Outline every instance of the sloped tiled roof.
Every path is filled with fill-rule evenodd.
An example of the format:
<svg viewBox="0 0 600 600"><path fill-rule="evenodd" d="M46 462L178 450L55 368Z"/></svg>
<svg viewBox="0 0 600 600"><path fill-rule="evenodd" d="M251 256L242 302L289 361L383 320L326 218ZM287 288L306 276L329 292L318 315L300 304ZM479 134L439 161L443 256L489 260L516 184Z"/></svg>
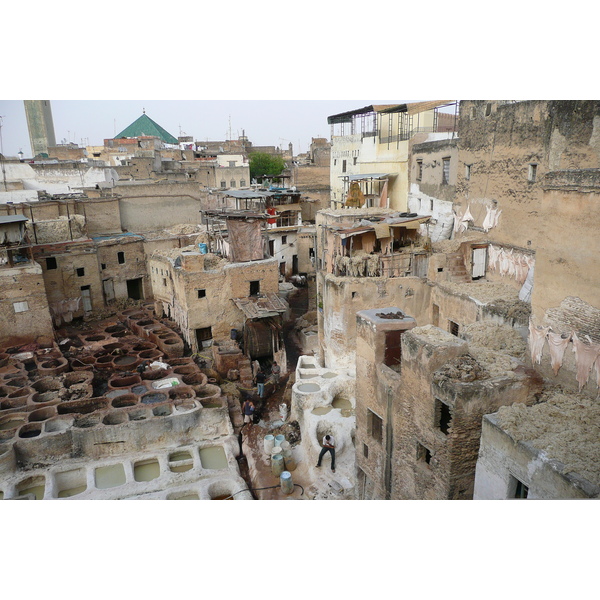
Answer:
<svg viewBox="0 0 600 600"><path fill-rule="evenodd" d="M164 143L171 144L177 144L178 140L144 113L140 117L121 132L115 136L115 139L122 138L135 138L145 136L152 136L159 137Z"/></svg>

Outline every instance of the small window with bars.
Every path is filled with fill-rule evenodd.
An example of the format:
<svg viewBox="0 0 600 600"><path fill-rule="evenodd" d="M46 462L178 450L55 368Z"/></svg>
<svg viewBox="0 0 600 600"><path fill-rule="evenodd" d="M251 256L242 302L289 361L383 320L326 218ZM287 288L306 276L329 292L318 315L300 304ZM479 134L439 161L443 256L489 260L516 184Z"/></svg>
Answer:
<svg viewBox="0 0 600 600"><path fill-rule="evenodd" d="M450 174L450 159L451 158L447 157L442 159L443 168L442 177L442 183L445 184L449 184Z"/></svg>

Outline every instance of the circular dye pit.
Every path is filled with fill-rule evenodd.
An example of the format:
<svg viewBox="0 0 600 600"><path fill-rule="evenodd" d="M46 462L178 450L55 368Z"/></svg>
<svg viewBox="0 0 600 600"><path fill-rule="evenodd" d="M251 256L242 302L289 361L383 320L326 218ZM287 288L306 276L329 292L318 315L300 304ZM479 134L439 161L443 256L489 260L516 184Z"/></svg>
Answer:
<svg viewBox="0 0 600 600"><path fill-rule="evenodd" d="M146 394L141 398L141 402L145 404L151 404L163 402L167 401L167 396L164 394L156 392L153 392Z"/></svg>
<svg viewBox="0 0 600 600"><path fill-rule="evenodd" d="M42 430L41 425L36 423L37 424L29 424L23 425L19 431L19 437L24 438L31 438L39 436Z"/></svg>
<svg viewBox="0 0 600 600"><path fill-rule="evenodd" d="M114 359L114 363L115 365L120 367L129 366L136 362L137 358L133 356L122 356Z"/></svg>
<svg viewBox="0 0 600 600"><path fill-rule="evenodd" d="M325 379L331 379L337 377L337 374L333 372L327 372L322 375L322 377Z"/></svg>

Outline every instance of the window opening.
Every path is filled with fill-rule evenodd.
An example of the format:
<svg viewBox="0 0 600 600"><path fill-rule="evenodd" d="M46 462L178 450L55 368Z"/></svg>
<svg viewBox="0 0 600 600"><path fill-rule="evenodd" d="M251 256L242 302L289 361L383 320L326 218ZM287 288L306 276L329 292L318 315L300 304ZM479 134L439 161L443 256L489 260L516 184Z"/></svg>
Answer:
<svg viewBox="0 0 600 600"><path fill-rule="evenodd" d="M363 456L366 458L368 458L369 452L368 446L365 444L363 444Z"/></svg>
<svg viewBox="0 0 600 600"><path fill-rule="evenodd" d="M525 499L528 497L529 487L522 482L514 476L510 475L509 484L509 490L508 497L516 499Z"/></svg>
<svg viewBox="0 0 600 600"><path fill-rule="evenodd" d="M399 330L385 332L385 343L384 364L389 367L399 372L401 365L401 338L402 332Z"/></svg>
<svg viewBox="0 0 600 600"><path fill-rule="evenodd" d="M459 329L459 324L451 320L449 320L448 323L448 331L453 335L458 337Z"/></svg>
<svg viewBox="0 0 600 600"><path fill-rule="evenodd" d="M78 277L83 277L85 274L85 269L82 267L76 269L76 273Z"/></svg>
<svg viewBox="0 0 600 600"><path fill-rule="evenodd" d="M449 157L447 158L442 158L443 164L442 184L449 184L450 166L450 158Z"/></svg>
<svg viewBox="0 0 600 600"><path fill-rule="evenodd" d="M197 292L197 296L198 298L202 298L206 297L206 290L204 289L198 289Z"/></svg>
<svg viewBox="0 0 600 600"><path fill-rule="evenodd" d="M528 175L528 179L531 183L536 181L537 173L537 164L530 164L529 167Z"/></svg>
<svg viewBox="0 0 600 600"><path fill-rule="evenodd" d="M417 441L417 460L425 462L426 464L430 464L432 456L430 450L423 445Z"/></svg>
<svg viewBox="0 0 600 600"><path fill-rule="evenodd" d="M119 265L120 264L124 264L125 262L125 257L124 252L120 251L121 252L117 252L117 257Z"/></svg>
<svg viewBox="0 0 600 600"><path fill-rule="evenodd" d="M444 434L448 435L451 421L452 418L450 408L448 405L438 399L435 399L435 426Z"/></svg>
<svg viewBox="0 0 600 600"><path fill-rule="evenodd" d="M47 258L46 259L46 266L47 270L57 269L57 261L55 257L49 257Z"/></svg>
<svg viewBox="0 0 600 600"><path fill-rule="evenodd" d="M416 178L419 182L420 181L422 180L423 166L423 161L421 160L417 160L417 173Z"/></svg>
<svg viewBox="0 0 600 600"><path fill-rule="evenodd" d="M382 439L383 427L383 421L379 416L369 409L367 409L367 426L368 434L374 439L381 444Z"/></svg>
<svg viewBox="0 0 600 600"><path fill-rule="evenodd" d="M250 291L249 295L251 296L255 296L259 294L260 292L260 281L250 281Z"/></svg>

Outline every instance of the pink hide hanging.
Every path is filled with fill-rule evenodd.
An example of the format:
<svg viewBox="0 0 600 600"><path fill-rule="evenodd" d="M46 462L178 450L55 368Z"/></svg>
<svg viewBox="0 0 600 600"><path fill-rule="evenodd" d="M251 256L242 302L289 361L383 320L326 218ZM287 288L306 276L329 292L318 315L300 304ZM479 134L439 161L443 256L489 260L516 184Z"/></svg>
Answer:
<svg viewBox="0 0 600 600"><path fill-rule="evenodd" d="M571 339L571 334L561 334L552 332L548 332L547 337L551 360L551 366L555 377L562 365L564 353Z"/></svg>
<svg viewBox="0 0 600 600"><path fill-rule="evenodd" d="M534 326L532 321L530 319L529 326L529 343L531 354L531 358L532 364L536 363L540 364L545 340L550 327Z"/></svg>
<svg viewBox="0 0 600 600"><path fill-rule="evenodd" d="M587 344L585 343L577 337L576 333L573 333L572 339L573 343L573 351L576 355L577 371L577 381L579 385L579 392L587 383L593 366L600 354L600 345L591 343Z"/></svg>

